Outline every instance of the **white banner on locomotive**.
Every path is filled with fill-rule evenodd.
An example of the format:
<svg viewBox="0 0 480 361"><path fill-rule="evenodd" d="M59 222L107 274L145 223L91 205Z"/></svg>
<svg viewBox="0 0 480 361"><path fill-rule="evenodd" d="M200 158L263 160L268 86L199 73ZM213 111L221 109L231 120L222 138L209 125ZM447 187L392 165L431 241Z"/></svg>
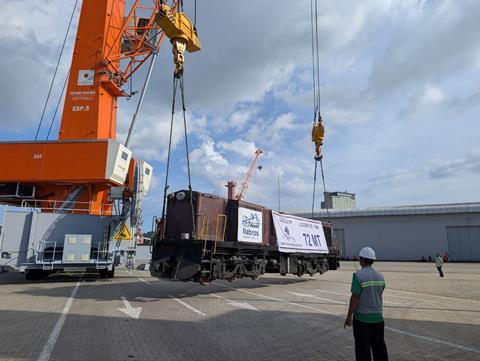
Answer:
<svg viewBox="0 0 480 361"><path fill-rule="evenodd" d="M272 215L276 234L278 247L280 252L293 253L328 253L328 248L323 228L322 222L289 215L282 214L272 211Z"/></svg>
<svg viewBox="0 0 480 361"><path fill-rule="evenodd" d="M250 209L239 207L238 210L238 241L245 242L262 244L263 234L263 217L262 212L257 211Z"/></svg>

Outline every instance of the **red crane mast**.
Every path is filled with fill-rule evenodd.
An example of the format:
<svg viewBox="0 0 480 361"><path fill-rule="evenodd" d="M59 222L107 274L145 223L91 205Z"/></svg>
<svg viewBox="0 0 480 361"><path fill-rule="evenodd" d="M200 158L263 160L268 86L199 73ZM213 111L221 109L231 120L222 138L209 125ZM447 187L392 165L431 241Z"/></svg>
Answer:
<svg viewBox="0 0 480 361"><path fill-rule="evenodd" d="M255 153L255 156L251 165L243 182L242 183L240 192L235 196L235 199L239 200L243 200L245 196L254 173L256 168L257 168L257 163L259 158L263 152L261 149L257 149Z"/></svg>

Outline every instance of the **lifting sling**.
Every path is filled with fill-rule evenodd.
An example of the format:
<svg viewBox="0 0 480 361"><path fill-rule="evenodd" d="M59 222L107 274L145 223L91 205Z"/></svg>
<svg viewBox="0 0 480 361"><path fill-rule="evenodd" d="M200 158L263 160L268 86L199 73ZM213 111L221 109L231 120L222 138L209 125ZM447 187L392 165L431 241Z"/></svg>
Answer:
<svg viewBox="0 0 480 361"><path fill-rule="evenodd" d="M323 184L324 196L326 193L326 188L323 164L323 156L321 149L325 135L325 131L320 110L321 101L320 92L319 57L318 23L318 11L317 0L313 3L314 0L311 0L311 32L312 66L312 71L314 106L314 117L312 131L312 141L315 145L315 153L314 160L315 164L314 168L312 204L311 216L314 217L317 178L318 162L320 165L321 173ZM330 220L328 207L326 203L327 219Z"/></svg>
<svg viewBox="0 0 480 361"><path fill-rule="evenodd" d="M184 133L186 154L187 166L188 184L192 221L192 226L193 234L190 236L195 240L196 232L195 217L193 203L193 195L191 179L191 175L189 153L188 137L186 115L186 109L184 93L184 88L183 71L179 72L175 71L173 82L173 90L170 127L169 136L169 141L167 157L167 163L165 181L163 200L162 217L162 222L163 226L162 233L162 239L165 234L166 214L166 205L167 195L169 187L168 182L171 157L172 136L173 132L176 98L177 89L180 87L183 117Z"/></svg>

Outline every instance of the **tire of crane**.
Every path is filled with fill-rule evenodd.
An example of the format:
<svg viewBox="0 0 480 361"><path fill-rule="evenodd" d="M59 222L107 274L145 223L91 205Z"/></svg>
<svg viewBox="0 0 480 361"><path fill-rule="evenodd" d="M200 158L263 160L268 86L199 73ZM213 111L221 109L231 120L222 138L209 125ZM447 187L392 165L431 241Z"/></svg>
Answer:
<svg viewBox="0 0 480 361"><path fill-rule="evenodd" d="M31 281L32 280L38 280L42 279L45 275L44 271L36 269L32 269L30 270L26 270L25 273L25 280Z"/></svg>
<svg viewBox="0 0 480 361"><path fill-rule="evenodd" d="M102 278L107 278L108 270L106 269L102 269L100 270L99 271L99 276Z"/></svg>

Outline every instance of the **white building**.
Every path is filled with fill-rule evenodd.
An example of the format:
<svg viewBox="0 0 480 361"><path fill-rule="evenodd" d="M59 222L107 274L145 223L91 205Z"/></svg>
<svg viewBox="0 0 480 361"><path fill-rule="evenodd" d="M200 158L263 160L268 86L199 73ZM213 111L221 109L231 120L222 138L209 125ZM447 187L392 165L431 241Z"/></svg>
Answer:
<svg viewBox="0 0 480 361"><path fill-rule="evenodd" d="M457 261L480 261L480 202L476 203L406 206L383 208L328 210L329 215L334 228L334 236L343 257L354 258L363 246L370 246L374 248L379 260L419 260L423 257L434 257L436 253L443 254L448 251L450 260ZM323 210L313 218L327 220L327 210ZM312 215L304 214L302 216L309 217Z"/></svg>
<svg viewBox="0 0 480 361"><path fill-rule="evenodd" d="M339 209L337 208L345 209L356 208L355 195L354 193L342 192L324 192L324 199L326 200L321 203L321 208L324 209L326 208L331 209Z"/></svg>

